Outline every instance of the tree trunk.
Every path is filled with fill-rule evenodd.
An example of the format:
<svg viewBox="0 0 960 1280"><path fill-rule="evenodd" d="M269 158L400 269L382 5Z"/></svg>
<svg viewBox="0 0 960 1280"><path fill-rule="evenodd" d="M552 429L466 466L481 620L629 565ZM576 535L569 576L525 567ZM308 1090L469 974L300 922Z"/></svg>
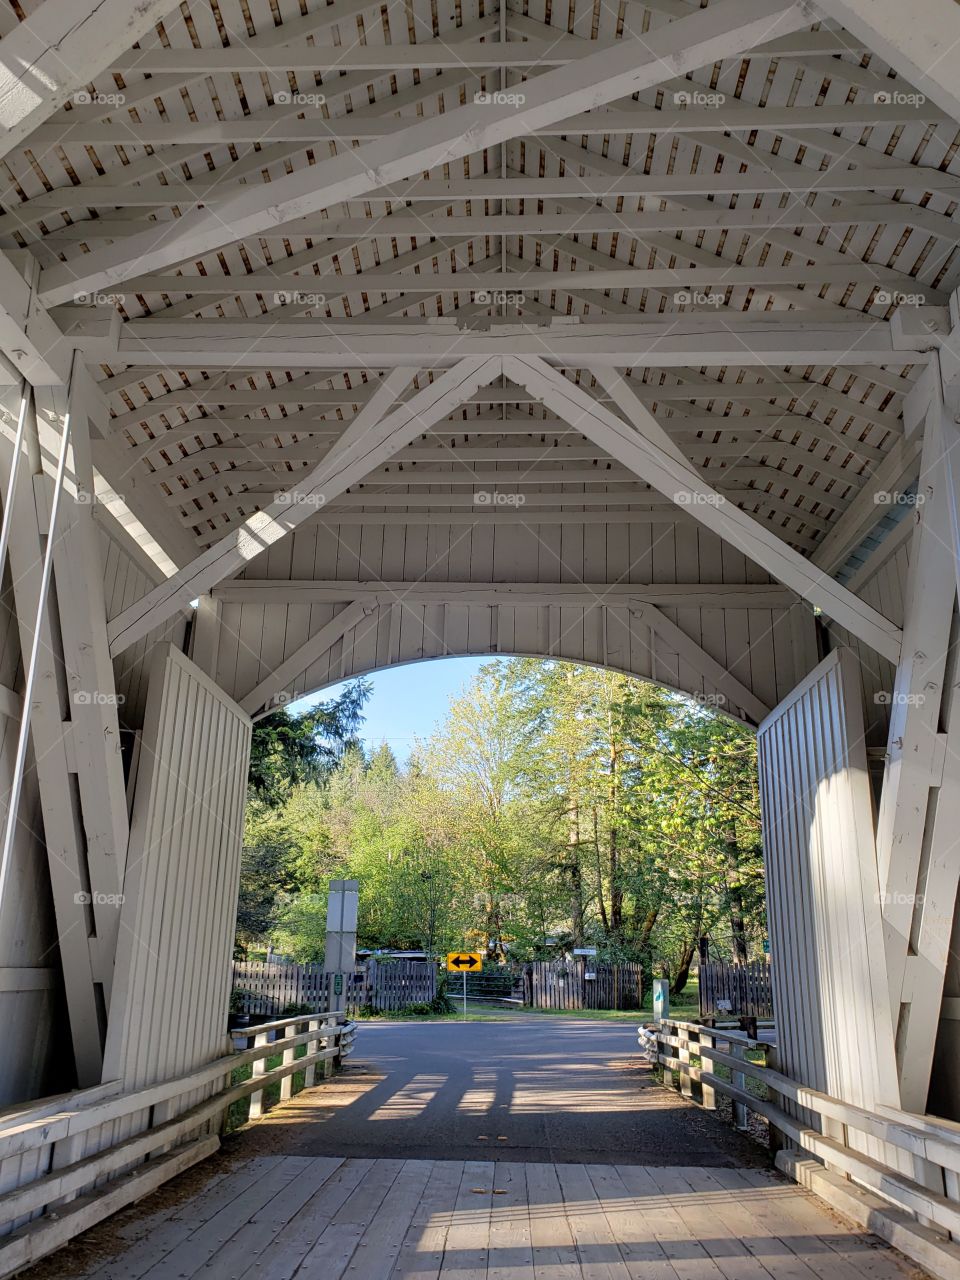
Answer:
<svg viewBox="0 0 960 1280"><path fill-rule="evenodd" d="M735 832L730 829L724 833L724 843L726 867L726 877L730 907L730 915L733 959L737 963L746 963L748 958L744 904L739 865L739 850Z"/></svg>
<svg viewBox="0 0 960 1280"><path fill-rule="evenodd" d="M676 975L670 990L671 997L677 998L681 995L687 983L692 962L696 949L694 941L690 941L684 945Z"/></svg>
<svg viewBox="0 0 960 1280"><path fill-rule="evenodd" d="M619 853L616 814L619 783L618 773L619 765L618 745L614 731L612 712L608 716L609 736L610 802L608 860L608 870L610 885L610 932L618 939L622 937L623 915L623 892L620 880Z"/></svg>
<svg viewBox="0 0 960 1280"><path fill-rule="evenodd" d="M568 857L567 868L570 882L571 900L571 930L575 947L582 945L584 937L584 920L582 874L580 862L580 822L578 805L574 802L571 807L568 834Z"/></svg>

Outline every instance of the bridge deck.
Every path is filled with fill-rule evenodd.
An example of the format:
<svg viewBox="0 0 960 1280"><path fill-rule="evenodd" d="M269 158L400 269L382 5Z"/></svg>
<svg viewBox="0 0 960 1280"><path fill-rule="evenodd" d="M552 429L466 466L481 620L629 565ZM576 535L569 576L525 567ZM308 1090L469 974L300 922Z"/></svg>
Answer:
<svg viewBox="0 0 960 1280"><path fill-rule="evenodd" d="M244 1161L178 1206L136 1216L120 1228L120 1252L107 1260L71 1268L60 1254L57 1274L102 1280L360 1280L684 1280L906 1280L917 1273L872 1239L846 1227L812 1196L767 1171L653 1166L266 1156Z"/></svg>
<svg viewBox="0 0 960 1280"><path fill-rule="evenodd" d="M355 1060L331 1083L306 1091L228 1139L223 1152L30 1272L22 1280L428 1280L909 1280L919 1272L879 1241L852 1228L815 1197L771 1171L761 1147L657 1085L636 1053L634 1026L569 1019L516 1017L501 1023L372 1025L361 1030Z"/></svg>

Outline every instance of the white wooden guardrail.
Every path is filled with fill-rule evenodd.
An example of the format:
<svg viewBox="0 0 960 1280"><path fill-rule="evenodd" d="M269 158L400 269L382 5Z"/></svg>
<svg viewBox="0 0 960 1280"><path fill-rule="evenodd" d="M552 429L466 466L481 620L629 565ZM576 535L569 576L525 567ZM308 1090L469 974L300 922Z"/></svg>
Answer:
<svg viewBox="0 0 960 1280"><path fill-rule="evenodd" d="M749 1111L764 1117L770 1125L770 1142L778 1167L945 1280L960 1279L960 1124L885 1107L870 1112L799 1084L775 1070L776 1047L740 1032L666 1018L657 1028L639 1028L640 1048L663 1068L664 1083L708 1109L715 1109L717 1093L731 1098L733 1125L746 1130ZM757 1092L748 1088L748 1080L762 1087Z"/></svg>
<svg viewBox="0 0 960 1280"><path fill-rule="evenodd" d="M0 1114L0 1277L7 1276L56 1249L85 1230L148 1193L217 1149L230 1105L250 1097L249 1119L259 1117L265 1108L265 1091L278 1082L280 1101L293 1095L296 1074L303 1073L303 1089L332 1074L339 1061L351 1052L356 1026L341 1013L291 1016L233 1032L235 1040L254 1041L251 1047L237 1049L182 1077L126 1092L115 1082L31 1104ZM252 1068L251 1078L236 1083L234 1076L247 1065ZM279 1056L280 1064L267 1068L268 1059Z"/></svg>

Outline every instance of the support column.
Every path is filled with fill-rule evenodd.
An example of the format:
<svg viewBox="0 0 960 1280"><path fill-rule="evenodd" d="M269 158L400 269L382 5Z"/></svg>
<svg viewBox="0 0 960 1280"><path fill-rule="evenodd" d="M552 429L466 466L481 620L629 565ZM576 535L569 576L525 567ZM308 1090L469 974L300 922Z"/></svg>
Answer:
<svg viewBox="0 0 960 1280"><path fill-rule="evenodd" d="M960 821L960 698L956 687L955 618L957 567L951 524L951 469L945 456L946 428L955 426L944 402L942 380L930 378L931 393L925 417L916 514L904 608L903 656L892 693L887 758L879 812L877 842L888 981L903 1108L920 1113L926 1111L957 888L956 832Z"/></svg>
<svg viewBox="0 0 960 1280"><path fill-rule="evenodd" d="M11 499L12 517L9 546L9 561L12 589L4 603L15 614L24 666L28 670L35 651L33 692L29 702L30 731L71 1034L78 1083L83 1087L100 1082L106 1001L104 995L105 970L94 924L82 820L74 771L71 728L67 722L67 693L62 680L63 659L57 614L49 594L42 598L42 570L46 537L46 521L38 512L37 497L44 501L45 485L33 403L28 408L19 477ZM0 477L6 490L15 454L6 439L0 449Z"/></svg>

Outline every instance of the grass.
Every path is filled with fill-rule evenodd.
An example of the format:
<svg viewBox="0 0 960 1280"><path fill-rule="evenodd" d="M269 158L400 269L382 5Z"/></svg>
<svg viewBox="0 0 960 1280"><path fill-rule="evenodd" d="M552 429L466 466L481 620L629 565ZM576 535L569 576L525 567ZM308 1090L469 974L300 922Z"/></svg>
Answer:
<svg viewBox="0 0 960 1280"><path fill-rule="evenodd" d="M402 1017L395 1013L386 1013L363 1020L382 1022L454 1022L507 1021L520 1015L541 1017L570 1018L595 1021L636 1023L653 1019L652 994L638 1010L569 1010L533 1008L516 1005L482 1004L468 999L466 1017L464 1017L461 1004L454 994L449 993L454 1005L454 1012L442 1015L406 1015ZM671 1002L670 1015L684 1020L699 1017L699 996L696 981L689 983L681 998Z"/></svg>

